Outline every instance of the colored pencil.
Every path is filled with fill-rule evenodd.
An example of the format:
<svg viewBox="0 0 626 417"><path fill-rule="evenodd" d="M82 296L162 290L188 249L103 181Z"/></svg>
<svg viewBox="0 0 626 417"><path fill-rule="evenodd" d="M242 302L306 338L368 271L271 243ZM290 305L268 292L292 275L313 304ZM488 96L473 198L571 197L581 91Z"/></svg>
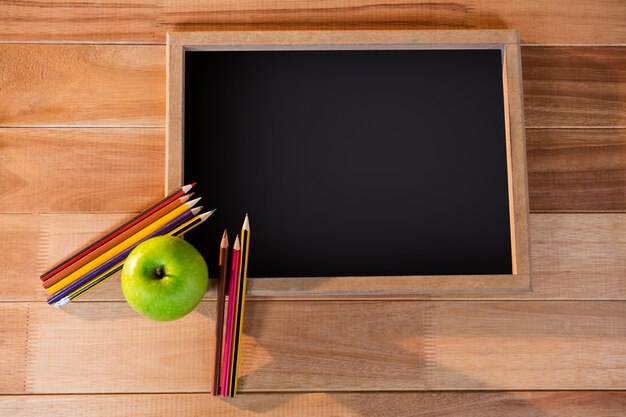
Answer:
<svg viewBox="0 0 626 417"><path fill-rule="evenodd" d="M74 299L88 291L119 271L123 268L124 263L122 262L107 271L93 280L74 291L69 295L60 300L53 305L58 308L60 308L69 303ZM167 235L181 236L203 223L214 211L200 214L168 233Z"/></svg>
<svg viewBox="0 0 626 417"><path fill-rule="evenodd" d="M169 203L118 235L101 245L97 248L56 273L48 276L42 283L44 288L48 288L65 278L80 268L114 247L157 220L187 202L193 194L192 192Z"/></svg>
<svg viewBox="0 0 626 417"><path fill-rule="evenodd" d="M228 274L228 241L227 230L224 230L220 246L219 259L219 270L220 274L218 279L217 298L217 309L215 331L216 338L214 358L214 371L213 388L212 392L214 396L219 395L220 388L222 344L224 329L224 312L225 296Z"/></svg>
<svg viewBox="0 0 626 417"><path fill-rule="evenodd" d="M82 276L118 254L156 230L158 230L166 224L191 209L201 198L197 198L182 205L172 211L125 240L83 266L62 280L48 288L47 291L53 294L70 284Z"/></svg>
<svg viewBox="0 0 626 417"><path fill-rule="evenodd" d="M235 326L233 345L233 369L231 377L231 383L230 396L233 397L237 394L238 374L240 361L241 339L244 315L245 299L247 284L247 277L248 259L250 239L250 227L247 213L242 227L241 236L241 246L239 274L239 280L237 298L237 308Z"/></svg>
<svg viewBox="0 0 626 417"><path fill-rule="evenodd" d="M186 194L196 183L186 185L175 191L161 200L140 213L114 230L87 246L72 255L42 274L40 278L44 280L75 262L79 259L97 248L142 220L151 214L164 206Z"/></svg>
<svg viewBox="0 0 626 417"><path fill-rule="evenodd" d="M234 244L232 254L232 265L230 274L228 296L228 302L225 340L223 354L221 373L221 396L228 396L230 385L230 375L232 356L232 343L234 328L234 317L236 309L236 299L239 270L240 246L239 235L237 235Z"/></svg>
<svg viewBox="0 0 626 417"><path fill-rule="evenodd" d="M166 234L182 224L189 220L200 211L202 207L198 207L187 211L158 230L138 241L120 253L105 262L62 289L51 296L48 300L48 304L53 304L68 295L75 290L126 259L129 253L140 243L152 237L159 236Z"/></svg>

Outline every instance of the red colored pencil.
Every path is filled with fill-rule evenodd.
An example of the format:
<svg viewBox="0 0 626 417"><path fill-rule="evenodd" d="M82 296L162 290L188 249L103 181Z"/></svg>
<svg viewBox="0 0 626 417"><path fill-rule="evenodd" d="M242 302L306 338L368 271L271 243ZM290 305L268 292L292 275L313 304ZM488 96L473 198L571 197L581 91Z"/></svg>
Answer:
<svg viewBox="0 0 626 417"><path fill-rule="evenodd" d="M126 230L169 203L174 200L186 194L196 183L194 183L184 186L153 205L122 225L93 243L85 247L45 272L39 277L44 281L75 262Z"/></svg>
<svg viewBox="0 0 626 417"><path fill-rule="evenodd" d="M240 245L239 236L237 235L233 248L232 257L232 265L229 282L227 319L226 324L226 334L222 358L221 381L221 396L226 397L230 392L229 387L231 362L232 358L232 344L235 322L235 314L237 295L237 286L238 282L237 278L239 274L239 265Z"/></svg>

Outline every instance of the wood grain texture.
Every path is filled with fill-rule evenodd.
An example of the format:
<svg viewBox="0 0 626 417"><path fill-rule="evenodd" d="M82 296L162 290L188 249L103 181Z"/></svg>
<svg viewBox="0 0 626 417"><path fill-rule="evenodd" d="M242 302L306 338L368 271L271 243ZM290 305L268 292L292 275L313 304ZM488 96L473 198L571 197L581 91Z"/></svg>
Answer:
<svg viewBox="0 0 626 417"><path fill-rule="evenodd" d="M45 268L44 264L39 265L40 250L45 250L46 242L41 233L39 216L35 214L13 214L9 215L0 215L0 265L0 288L1 300L26 300L38 294L34 280L38 275L37 270Z"/></svg>
<svg viewBox="0 0 626 417"><path fill-rule="evenodd" d="M405 48L414 49L416 44L425 49L484 49L501 48L503 44L519 44L519 35L517 30L458 30L319 30L309 31L305 30L289 31L208 31L168 33L167 45L175 47L187 47L194 51L229 50L251 49L270 50L283 50L302 49L311 50L346 49L346 46L353 46L357 49L380 49Z"/></svg>
<svg viewBox="0 0 626 417"><path fill-rule="evenodd" d="M626 211L626 129L526 129L530 197L530 208L534 211L588 212L593 211Z"/></svg>
<svg viewBox="0 0 626 417"><path fill-rule="evenodd" d="M0 24L1 41L53 41L68 40L81 41L90 40L127 42L132 41L154 41L155 29L154 15L156 4L155 0L126 0L114 2L105 2L94 0L81 1L73 0L46 0L45 2L37 1L6 1L1 5Z"/></svg>
<svg viewBox="0 0 626 417"><path fill-rule="evenodd" d="M626 239L623 232L626 228L626 214L618 213L599 214L534 214L530 217L531 233L533 292L521 292L473 293L465 292L440 295L421 295L423 299L434 297L452 299L476 298L481 299L573 299L626 300ZM0 215L0 224L7 225L0 234L0 270L8 271L0 276L0 301L43 301L47 296L38 279L39 274L96 238L133 216L129 214L84 214ZM84 295L76 301L123 300L118 274ZM214 283L212 279L206 299L214 298ZM251 298L259 297L251 290Z"/></svg>
<svg viewBox="0 0 626 417"><path fill-rule="evenodd" d="M0 106L0 124L55 125L132 125L139 122L163 126L164 80L140 75L159 69L164 75L165 67L163 48L159 46L17 45L0 45L1 67L4 77L0 77L0 97L12 106ZM598 129L581 131L576 129L527 129L531 210L537 211L624 211L626 207L624 192L624 129ZM624 122L626 94L624 90L625 48L543 48L523 47L526 105L526 114L537 123L547 125L564 122L570 124L605 123L609 125ZM28 143L12 149L5 146L18 131L10 130L0 134L2 145L8 152L0 172L7 186L3 193L18 191L25 199L11 201L40 206L49 202L36 199L42 183L32 183L33 176L42 172L36 166L40 161L32 157ZM139 171L131 169L137 180L151 193L158 188L163 180L154 170ZM121 211L138 209L136 205L130 207L116 200L109 200L105 208L86 201L88 209ZM119 176L112 172L101 174L112 181L105 187L116 191L127 185L124 175ZM139 156L139 163L162 164L162 156L153 153ZM580 56L592 56L601 68L599 73L581 61ZM30 131L26 136L50 139L48 130ZM127 64L121 57L136 57L135 63ZM146 107L141 103L147 100L160 105ZM32 210L50 210L50 208L30 206ZM117 168L124 171L123 161L117 161ZM133 77L129 65L139 68ZM120 136L133 136L129 131L121 131ZM559 57L553 69L551 56ZM45 84L46 80L56 80L57 84ZM94 64L98 61L107 61L106 65ZM40 71L45 75L42 81L38 78ZM74 136L83 136L83 131L77 131ZM107 93L114 90L113 99ZM81 153L95 150L75 150ZM45 181L48 175L40 175Z"/></svg>
<svg viewBox="0 0 626 417"><path fill-rule="evenodd" d="M250 301L246 307L243 342L240 388L242 392L277 391L484 390L588 389L626 389L626 304L622 302L570 301L282 301ZM26 364L25 389L28 393L208 392L210 388L214 332L215 302L203 302L197 310L180 321L165 323L154 322L139 316L124 303L73 303L61 312L43 303L31 303L28 313L19 305L4 303L11 321L20 323L28 315L27 350L13 349ZM5 388L4 393L11 393L24 387L17 383ZM6 329L0 329L4 340Z"/></svg>
<svg viewBox="0 0 626 417"><path fill-rule="evenodd" d="M535 127L570 127L603 126L607 127L626 126L626 47L528 47L522 49L526 126Z"/></svg>
<svg viewBox="0 0 626 417"><path fill-rule="evenodd" d="M12 304L0 303L0 383L0 393L21 393L25 391L26 362L28 355L27 337L28 333L29 312L27 304Z"/></svg>
<svg viewBox="0 0 626 417"><path fill-rule="evenodd" d="M0 149L3 153L0 168L0 211L8 212L25 211L119 211L138 210L163 195L163 175L155 169L164 164L164 130L158 128L91 129L71 129L5 128L0 130ZM526 129L530 207L533 212L571 212L626 211L626 129ZM117 197L126 189L132 191L121 198ZM40 153L44 154L41 159L33 156Z"/></svg>
<svg viewBox="0 0 626 417"><path fill-rule="evenodd" d="M48 296L39 279L40 274L105 233L112 230L133 215L129 214L73 215L17 214L0 214L0 223L3 227L0 231L0 271L4 271L0 275L1 301L44 301ZM114 285L108 292L114 291L117 299L123 299L121 290Z"/></svg>
<svg viewBox="0 0 626 417"><path fill-rule="evenodd" d="M0 107L0 126L65 126L69 125L90 126L163 126L165 106L165 50L160 46L108 45L55 45L33 44L3 44L0 49L0 102L11 104Z"/></svg>
<svg viewBox="0 0 626 417"><path fill-rule="evenodd" d="M626 368L624 357L626 346L626 304L622 302L520 302L449 302L435 303L432 312L432 325L436 334L433 350L434 362L429 369L435 381L431 389L462 389L468 385L489 389L500 386L509 388L518 387L573 389L593 386L599 389L610 389L615 383L623 388L626 371L614 373L615 368Z"/></svg>
<svg viewBox="0 0 626 417"><path fill-rule="evenodd" d="M160 416L164 415L365 416L429 416L596 417L621 416L626 408L625 391L549 392L549 386L624 387L624 302L583 301L579 299L622 299L626 296L625 215L611 214L531 214L534 293L501 296L507 300L532 296L534 301L449 301L407 302L401 312L396 302L336 302L327 314L322 302L252 302L253 328L247 324L243 347L247 355L244 384L248 390L266 389L261 383L302 385L301 390L332 379L335 365L341 382L360 387L371 374L374 387L390 380L392 385L492 390L499 385L537 385L538 392L376 392L244 394L233 400L219 401L206 394L106 395L99 392L202 389L209 387L213 304L205 301L199 310L175 325L146 322L120 303L84 302L71 305L72 311L56 311L40 303L0 302L0 393L13 394L61 388L70 395L0 395L0 415L81 415ZM625 108L624 86L626 11L623 0L526 0L464 0L455 2L341 1L329 2L227 1L129 0L118 2L52 0L48 1L4 1L0 7L0 41L164 42L167 30L246 29L435 29L519 28L523 44L590 45L586 47L522 47L527 126L613 127L609 129L528 129L528 151L530 203L534 211L624 211L623 172L624 144ZM165 52L162 46L0 45L0 126L165 126ZM88 214L77 223L68 222L70 215L0 214L0 299L39 300L36 273L74 248L116 225L125 214ZM19 179L34 177L17 169L26 158L4 147L0 148L0 194L9 189L20 199L32 199L36 189ZM109 282L88 295L94 299L120 299L119 283ZM386 319L407 327L385 345L379 340L391 333L381 327ZM386 374L399 363L408 365L414 381ZM20 151L41 158L33 140ZM67 228L66 232L44 232L52 226ZM75 366L87 348L88 362ZM357 337L354 347L343 333ZM72 395L73 391L99 393L95 395ZM331 313L346 312L338 322ZM612 43L621 47L595 47ZM75 152L91 154L86 147ZM312 365L320 356L321 366Z"/></svg>
<svg viewBox="0 0 626 417"><path fill-rule="evenodd" d="M619 416L626 408L626 391L580 391L574 392L552 391L536 392L457 392L327 393L285 394L242 394L234 399L221 399L208 394L115 395L11 396L0 396L0 414L21 417L43 416L72 417L79 415L88 415L92 417L128 417L189 416L212 415L230 417L238 416L243 417L259 416L270 417L296 416L303 417L335 416L346 417L389 417L408 416L435 417L477 417L496 416L519 417L596 417Z"/></svg>
<svg viewBox="0 0 626 417"><path fill-rule="evenodd" d="M531 233L533 288L533 293L520 294L524 297L543 299L580 298L626 299L626 238L623 232L626 228L626 216L621 214L531 214Z"/></svg>
<svg viewBox="0 0 626 417"><path fill-rule="evenodd" d="M4 185L0 191L0 212L39 212L124 211L139 211L160 199L164 192L163 173L165 163L163 129L137 128L111 129L62 129L0 128L0 147L3 163L0 167L0 182Z"/></svg>
<svg viewBox="0 0 626 417"><path fill-rule="evenodd" d="M516 44L508 44L503 47L503 80L504 86L503 93L504 99L505 127L507 139L506 143L510 221L512 258L513 262L512 272L516 274L530 275L530 251L529 200L527 174L523 94L520 46Z"/></svg>
<svg viewBox="0 0 626 417"><path fill-rule="evenodd" d="M601 2L589 0L556 0L548 4L539 0L530 0L523 3L513 0L498 1L484 0L433 1L429 2L373 1L342 0L338 1L284 2L273 0L260 3L252 0L224 1L197 0L192 3L179 0L127 0L123 2L109 3L91 0L78 2L54 0L46 3L31 1L7 1L0 16L0 40L20 41L31 40L54 40L136 42L164 42L166 31L181 31L228 29L232 30L321 29L468 29L513 28L521 30L522 41L526 43L593 44L623 43L626 36L626 11L621 0L608 0Z"/></svg>
<svg viewBox="0 0 626 417"><path fill-rule="evenodd" d="M139 316L125 303L83 303L87 308L74 307L60 311L44 303L31 304L26 384L27 392L153 392L180 391L182 387L189 391L206 390L211 376L207 372L210 368L213 348L209 339L213 330L204 314L210 313L208 309L193 313L178 321L166 323L152 321Z"/></svg>
<svg viewBox="0 0 626 417"><path fill-rule="evenodd" d="M165 47L145 45L34 45L0 44L0 72L0 100L12 105L0 107L0 126L142 126L165 127ZM605 127L626 126L626 47L522 47L526 127L570 126L598 126Z"/></svg>

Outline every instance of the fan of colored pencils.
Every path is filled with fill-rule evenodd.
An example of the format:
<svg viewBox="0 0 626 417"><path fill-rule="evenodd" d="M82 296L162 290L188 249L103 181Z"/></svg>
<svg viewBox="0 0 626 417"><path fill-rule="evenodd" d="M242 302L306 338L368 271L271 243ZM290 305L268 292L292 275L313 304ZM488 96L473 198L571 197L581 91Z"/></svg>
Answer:
<svg viewBox="0 0 626 417"><path fill-rule="evenodd" d="M248 257L250 238L250 227L248 215L246 215L240 234L236 238L233 246L231 266L229 276L228 255L228 240L226 229L221 240L219 261L220 273L218 284L216 331L216 340L214 366L213 395L227 397L234 397L237 392L238 375L240 359L241 339L247 281ZM226 322L224 326L224 317L226 309ZM226 293L228 297L228 303L226 308Z"/></svg>
<svg viewBox="0 0 626 417"><path fill-rule="evenodd" d="M153 237L164 235L180 236L201 224L216 210L200 214L202 207L194 207L201 198L190 200L193 193L189 193L195 183L182 187L148 208L114 230L70 256L41 275L42 285L51 295L48 299L48 303L60 308L121 270L128 254L140 243Z"/></svg>

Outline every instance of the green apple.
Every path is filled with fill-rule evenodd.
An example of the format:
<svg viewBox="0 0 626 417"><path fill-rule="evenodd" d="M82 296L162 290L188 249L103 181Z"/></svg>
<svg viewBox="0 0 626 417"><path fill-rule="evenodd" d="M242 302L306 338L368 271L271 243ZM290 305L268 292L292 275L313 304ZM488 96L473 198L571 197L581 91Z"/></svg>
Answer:
<svg viewBox="0 0 626 417"><path fill-rule="evenodd" d="M205 261L201 254L189 243L180 238L171 236L160 236L146 240L135 247L128 256L123 267L121 281L123 293L130 306L137 312L152 319L160 321L168 321L180 318L192 311L200 302L208 286L208 269Z"/></svg>

